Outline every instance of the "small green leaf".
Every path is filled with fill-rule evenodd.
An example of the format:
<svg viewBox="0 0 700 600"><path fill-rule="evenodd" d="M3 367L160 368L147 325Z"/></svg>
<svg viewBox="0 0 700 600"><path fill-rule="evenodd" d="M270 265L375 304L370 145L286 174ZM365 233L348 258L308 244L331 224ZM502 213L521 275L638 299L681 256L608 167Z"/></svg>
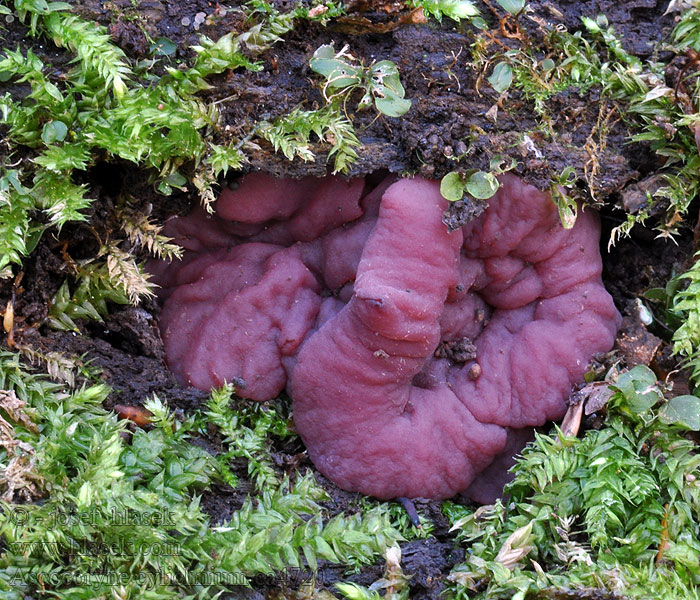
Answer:
<svg viewBox="0 0 700 600"><path fill-rule="evenodd" d="M91 485L89 481L85 481L81 486L78 492L78 496L76 500L76 503L79 508L84 508L90 506L94 497L94 493Z"/></svg>
<svg viewBox="0 0 700 600"><path fill-rule="evenodd" d="M570 186L576 181L577 177L575 169L571 166L566 166L561 172L558 177L558 181L561 185Z"/></svg>
<svg viewBox="0 0 700 600"><path fill-rule="evenodd" d="M335 51L333 45L326 44L319 47L312 56L309 63L311 69L316 72L326 77L337 67L337 62L335 59Z"/></svg>
<svg viewBox="0 0 700 600"><path fill-rule="evenodd" d="M497 64L494 68L492 75L487 78L496 92L501 93L506 91L511 85L513 77L512 70L509 64L502 61Z"/></svg>
<svg viewBox="0 0 700 600"><path fill-rule="evenodd" d="M172 173L165 178L165 181L170 185L177 188L181 188L185 186L188 180L180 173L176 171L176 172Z"/></svg>
<svg viewBox="0 0 700 600"><path fill-rule="evenodd" d="M477 16L479 12L474 3L468 0L413 0L413 6L422 6L425 13L434 17L438 22L442 22L442 17L446 16L458 22L463 19L471 19Z"/></svg>
<svg viewBox="0 0 700 600"><path fill-rule="evenodd" d="M372 599L380 596L375 592L371 592L371 595L364 591L362 587L354 583L336 583L335 586L342 595L349 600L365 600Z"/></svg>
<svg viewBox="0 0 700 600"><path fill-rule="evenodd" d="M177 48L177 44L173 42L173 41L166 37L160 37L151 44L150 50L151 54L168 56L172 55L176 52Z"/></svg>
<svg viewBox="0 0 700 600"><path fill-rule="evenodd" d="M337 63L336 68L331 72L327 78L328 82L328 87L333 88L342 88L355 85L359 83L361 79L361 69L351 65L342 61L336 61Z"/></svg>
<svg viewBox="0 0 700 600"><path fill-rule="evenodd" d="M384 98L375 98L375 104L379 112L391 117L398 117L406 113L410 108L412 103L411 100L398 97L391 93L387 93Z"/></svg>
<svg viewBox="0 0 700 600"><path fill-rule="evenodd" d="M393 62L384 60L377 63L369 70L372 84L371 87L380 94L386 89L390 90L399 97L403 98L405 91L400 81L398 69Z"/></svg>
<svg viewBox="0 0 700 600"><path fill-rule="evenodd" d="M58 102L62 102L64 100L63 96L57 86L47 81L44 85L44 90L53 98Z"/></svg>
<svg viewBox="0 0 700 600"><path fill-rule="evenodd" d="M652 407L661 399L661 392L656 384L657 380L655 375L652 370L643 365L639 365L620 375L613 387L622 393L626 405L634 414L640 414Z"/></svg>
<svg viewBox="0 0 700 600"><path fill-rule="evenodd" d="M497 0L499 4L503 9L512 14L515 15L519 14L524 9L525 5L525 0Z"/></svg>
<svg viewBox="0 0 700 600"><path fill-rule="evenodd" d="M32 253L36 248L40 240L45 229L44 227L34 227L29 230L26 242L26 248L27 254Z"/></svg>
<svg viewBox="0 0 700 600"><path fill-rule="evenodd" d="M562 226L566 229L571 229L575 224L577 217L578 206L575 200L574 200L566 193L566 189L561 185L552 185L550 189L551 198L557 208Z"/></svg>
<svg viewBox="0 0 700 600"><path fill-rule="evenodd" d="M167 196L172 194L173 190L174 189L163 180L159 183L157 188L158 192L162 194Z"/></svg>
<svg viewBox="0 0 700 600"><path fill-rule="evenodd" d="M657 287L658 288L651 288L643 292L642 296L646 299L659 301L666 302L669 298L666 289Z"/></svg>
<svg viewBox="0 0 700 600"><path fill-rule="evenodd" d="M373 65L370 69L370 74L376 83L386 85L395 89L403 89L399 79L399 73L396 64L388 60L382 60Z"/></svg>
<svg viewBox="0 0 700 600"><path fill-rule="evenodd" d="M500 185L495 176L491 173L481 171L477 171L470 176L465 185L466 189L471 196L478 199L487 199L492 197L498 190Z"/></svg>
<svg viewBox="0 0 700 600"><path fill-rule="evenodd" d="M396 117L403 115L411 108L411 101L404 99L405 91L400 81L399 73L396 66L393 62L386 60L382 60L373 65L369 71L372 84L370 89L375 96L375 104L378 110L387 116Z"/></svg>
<svg viewBox="0 0 700 600"><path fill-rule="evenodd" d="M26 195L30 193L30 191L22 185L18 175L18 171L14 170L10 170L6 172L4 179L13 187L13 189L19 194Z"/></svg>
<svg viewBox="0 0 700 600"><path fill-rule="evenodd" d="M333 46L327 44L319 47L314 53L309 63L310 68L315 72L325 77L328 81L329 87L336 88L341 88L357 84L360 80L361 69L352 65L345 61L338 58Z"/></svg>
<svg viewBox="0 0 700 600"><path fill-rule="evenodd" d="M550 59L552 58L548 58L542 61L542 69L546 72L553 70L556 66L554 60Z"/></svg>
<svg viewBox="0 0 700 600"><path fill-rule="evenodd" d="M169 487L179 491L183 490L189 486L197 482L197 477L192 473L179 473L169 478L168 483Z"/></svg>
<svg viewBox="0 0 700 600"><path fill-rule="evenodd" d="M581 17L581 21L588 30L593 33L600 33L601 29L597 22L589 17L583 16L585 17Z"/></svg>
<svg viewBox="0 0 700 600"><path fill-rule="evenodd" d="M58 8L54 6L53 7L54 3L52 1L51 5L45 0L34 0L33 5L42 13L46 13L52 10L58 10ZM60 4L66 4L64 3L57 3Z"/></svg>
<svg viewBox="0 0 700 600"><path fill-rule="evenodd" d="M51 121L44 126L41 137L45 144L49 145L55 142L60 142L64 140L67 134L68 128L62 121Z"/></svg>
<svg viewBox="0 0 700 600"><path fill-rule="evenodd" d="M479 12L475 5L471 2L467 0L444 0L441 2L442 8L442 12L449 17L457 21L477 16Z"/></svg>
<svg viewBox="0 0 700 600"><path fill-rule="evenodd" d="M565 230L566 229L571 229L575 224L577 217L577 206L573 203L569 202L558 205L558 209L560 220Z"/></svg>
<svg viewBox="0 0 700 600"><path fill-rule="evenodd" d="M681 425L690 430L700 431L700 398L692 395L683 395L670 399L659 411L659 417L662 422L669 424L676 424Z"/></svg>
<svg viewBox="0 0 700 600"><path fill-rule="evenodd" d="M453 202L461 200L464 194L464 185L458 172L451 172L442 177L440 188L441 195L446 199Z"/></svg>

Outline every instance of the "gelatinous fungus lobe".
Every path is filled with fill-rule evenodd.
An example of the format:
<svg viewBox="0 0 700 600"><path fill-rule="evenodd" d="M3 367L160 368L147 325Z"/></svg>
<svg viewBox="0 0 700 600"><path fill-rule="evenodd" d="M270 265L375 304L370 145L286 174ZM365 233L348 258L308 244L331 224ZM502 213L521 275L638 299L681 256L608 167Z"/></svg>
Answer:
<svg viewBox="0 0 700 600"><path fill-rule="evenodd" d="M187 249L184 260L172 265L153 264L164 302L160 325L170 369L184 382L206 389L234 380L240 395L256 400L270 399L286 388L292 398L295 423L316 467L341 487L383 498L402 496L444 498L469 489L474 497L493 495L496 467L483 471L532 428L563 416L566 399L594 354L611 349L620 318L601 281L598 220L593 211L583 211L573 229L564 230L549 196L508 175L502 177L500 190L480 217L450 234L441 219L447 206L436 182L386 178L277 180L262 174L243 176L238 189L222 193L214 217L197 208L190 216L170 220L165 230Z"/></svg>

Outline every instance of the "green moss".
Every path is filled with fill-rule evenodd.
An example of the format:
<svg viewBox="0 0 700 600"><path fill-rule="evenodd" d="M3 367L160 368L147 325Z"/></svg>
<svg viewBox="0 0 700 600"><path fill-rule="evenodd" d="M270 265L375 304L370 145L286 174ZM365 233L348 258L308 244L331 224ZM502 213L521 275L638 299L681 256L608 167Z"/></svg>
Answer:
<svg viewBox="0 0 700 600"><path fill-rule="evenodd" d="M695 444L686 437L683 424L659 418L666 405L655 406L663 396L652 372L645 367L638 367L617 377L604 429L587 431L581 439L565 437L559 432L549 436L539 435L514 467L515 479L506 487L510 497L507 506L499 502L473 512L446 502L445 509L458 536L470 548L464 563L452 571L453 597L478 599L546 597L545 591L585 588L602 588L632 598L696 598L700 572L700 544L698 538L700 523L700 456L695 451Z"/></svg>
<svg viewBox="0 0 700 600"><path fill-rule="evenodd" d="M392 525L387 507L382 505L353 514L328 517L319 502L329 499L310 474L297 476L297 481L262 479L263 469L252 469L257 481L266 485L253 500L249 498L227 521L215 524L201 508L200 495L219 479L217 459L189 441L197 428L217 424L231 391L214 392L208 412L180 421L155 397L144 406L152 413L152 428L127 435L124 423L100 406L110 389L100 383L69 391L23 368L15 354L0 354L0 386L22 403L22 412L9 411L6 401L0 407L13 422L14 450L5 438L0 440L0 468L7 476L9 463L19 454L28 458L21 476L15 467L12 483L5 479L0 531L5 544L0 561L0 592L4 598L21 598L23 594L48 594L56 598L92 598L111 594L117 581L123 586L120 597L182 598L192 594L211 594L248 584L249 578L293 568L314 572L320 559L356 568L379 558L385 548L403 538ZM236 420L222 423L236 437L227 441L256 465L265 459L261 441L272 432L288 434L285 422L271 412L250 410L255 429L234 428ZM24 491L30 501L43 494L41 503L16 504ZM30 490L27 481L37 482Z"/></svg>

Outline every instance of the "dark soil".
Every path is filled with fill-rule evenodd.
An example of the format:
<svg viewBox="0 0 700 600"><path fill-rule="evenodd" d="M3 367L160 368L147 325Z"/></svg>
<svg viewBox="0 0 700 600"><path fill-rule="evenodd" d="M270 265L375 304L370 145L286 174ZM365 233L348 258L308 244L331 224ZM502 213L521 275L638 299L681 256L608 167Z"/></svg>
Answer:
<svg viewBox="0 0 700 600"><path fill-rule="evenodd" d="M393 4L368 0L353 0L348 17L329 27L302 25L261 57L265 69L259 73L231 72L216 79L207 99L229 98L221 106L227 127L218 132L222 139L242 136L252 121L284 114L299 104L312 109L321 99L308 73L308 58L321 44L335 42L337 49L346 43L367 65L377 56L395 61L413 107L402 119L376 118L374 114L357 114L356 127L364 145L352 173L363 174L386 168L394 172L417 172L434 179L468 163L457 164L452 158L466 151L465 139L472 139L468 168L486 168L496 153L518 160L517 173L541 188L548 187L551 175L571 164L590 185L586 193L603 203L604 245L622 213L614 207L631 196L632 186L659 167L648 147L628 143L629 132L613 106L601 102L595 90L585 95L570 91L556 95L548 104L554 136L547 138L535 133L536 119L515 92L498 109L495 121L486 116L499 99L487 84L476 90L479 74L471 65L472 28L456 28L453 23L394 26L402 14L389 11ZM43 351L59 351L98 368L113 391L106 405L139 404L154 394L186 413L200 406L207 394L179 385L164 365L162 344L157 329L158 306L153 301L138 308L113 307L106 323L81 323L81 335L52 331L45 323L50 301L66 277L66 255L75 261L96 251L95 231L104 236L113 228L115 205L122 190L128 190L137 208L148 207L160 223L170 214L186 212L196 197L180 191L165 201L149 185L146 175L125 164L100 164L83 176L97 196L88 224L66 226L58 238L47 235L25 265L21 282L14 290L6 283L0 290L2 306L15 294L16 341ZM165 36L177 45L172 64L188 58L201 33L213 37L246 28L238 12L217 10L217 4L203 0L177 2L114 0L109 2L75 1L76 11L107 26L115 41L135 60L150 56L151 41ZM663 286L671 273L686 269L696 247L690 232L675 243L655 238L653 231L635 230L631 239L621 241L610 254L604 253L606 283L627 320L620 347L644 345L644 332L636 311L636 300L648 287ZM662 16L668 2L659 0L550 0L532 1L530 17L522 19L524 33L536 45L541 33L539 23L563 23L571 32L580 28L580 17L604 13L621 36L627 49L644 59L660 51L657 44L673 26L672 16ZM463 557L464 551L456 548L438 503L421 503L417 509L435 523L434 537L402 544L404 572L411 575L412 598L439 599L448 573ZM203 506L216 522L227 520L253 490L243 461L232 466L241 481L239 487L215 486L202 498ZM315 163L290 162L263 145L247 167L286 176L327 175L323 153ZM587 177L583 167L591 160L590 140L597 140L596 125L605 111L614 111L606 146L597 153L599 168ZM332 499L325 507L329 514L357 511L358 496L341 491L317 475ZM280 470L296 465L311 468L298 441L281 443L274 451ZM236 597L260 598L281 592L278 579L257 582L252 591L241 591ZM35 43L34 51L59 70L65 65L65 54ZM27 43L23 26L13 22L4 33L7 48ZM324 564L317 580L327 586L347 577L342 568ZM367 585L383 576L380 564L349 578ZM481 4L480 11L491 24L497 24L503 13L489 9L495 2ZM196 442L215 453L220 444L215 436ZM578 591L565 598L601 598L593 591ZM196 31L197 13L208 17ZM523 132L533 131L530 143L523 143ZM281 9L290 3L278 0ZM511 44L505 37L498 43Z"/></svg>

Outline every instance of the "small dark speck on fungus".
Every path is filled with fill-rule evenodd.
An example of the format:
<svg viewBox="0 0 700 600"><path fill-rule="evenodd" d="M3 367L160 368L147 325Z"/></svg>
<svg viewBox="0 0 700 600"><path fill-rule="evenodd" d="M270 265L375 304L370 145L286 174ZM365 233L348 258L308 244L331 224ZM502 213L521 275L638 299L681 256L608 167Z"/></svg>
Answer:
<svg viewBox="0 0 700 600"><path fill-rule="evenodd" d="M286 388L293 400L294 422L316 467L342 488L382 498L446 498L467 490L476 500L490 500L500 492L507 459L531 434L532 428L562 417L573 385L581 382L590 357L611 348L621 318L602 283L598 217L592 210L583 211L572 230L563 230L550 197L510 175L500 177L501 187L484 212L450 233L442 220L447 207L436 182L393 178L280 180L263 174L249 174L221 194L214 219L197 207L189 217L170 219L165 230L188 250L182 262L152 264L164 303L160 324L169 366L182 381L206 390L229 381L245 381L238 394L260 402L274 397Z"/></svg>

